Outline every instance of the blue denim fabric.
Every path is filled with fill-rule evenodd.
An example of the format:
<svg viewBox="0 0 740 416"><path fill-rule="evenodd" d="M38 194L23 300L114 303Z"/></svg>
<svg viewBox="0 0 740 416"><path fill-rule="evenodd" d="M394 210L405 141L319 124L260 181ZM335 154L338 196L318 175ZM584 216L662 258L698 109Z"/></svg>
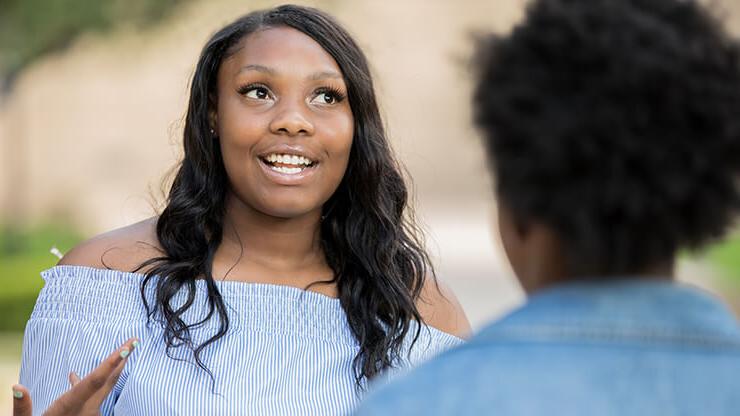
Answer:
<svg viewBox="0 0 740 416"><path fill-rule="evenodd" d="M633 279L599 283L580 283L564 285L533 296L524 306L481 331L467 344L449 351L416 370L382 386L368 397L357 411L361 415L740 415L740 328L735 318L718 300L696 289L666 281L649 281Z"/></svg>

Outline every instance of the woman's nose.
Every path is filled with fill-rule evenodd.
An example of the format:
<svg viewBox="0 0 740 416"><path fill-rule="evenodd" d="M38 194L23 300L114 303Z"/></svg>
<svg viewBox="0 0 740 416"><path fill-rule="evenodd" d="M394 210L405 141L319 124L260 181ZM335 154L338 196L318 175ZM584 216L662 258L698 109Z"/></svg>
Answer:
<svg viewBox="0 0 740 416"><path fill-rule="evenodd" d="M291 136L302 135L313 135L314 131L314 127L308 116L304 113L305 109L302 109L300 105L296 104L287 105L280 109L273 119L270 124L270 129L273 134L279 134Z"/></svg>

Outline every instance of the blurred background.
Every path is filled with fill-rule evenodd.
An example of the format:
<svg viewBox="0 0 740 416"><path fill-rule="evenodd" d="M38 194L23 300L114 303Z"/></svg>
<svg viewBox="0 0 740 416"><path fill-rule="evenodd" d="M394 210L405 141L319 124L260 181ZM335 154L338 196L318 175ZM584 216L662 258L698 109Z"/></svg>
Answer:
<svg viewBox="0 0 740 416"><path fill-rule="evenodd" d="M246 12L279 4L274 1L242 0L0 0L0 387L0 415L10 414L10 386L17 381L23 328L43 283L38 273L56 264L52 246L64 253L84 238L155 215L162 202L163 180L181 155L180 139L189 83L200 49L211 33ZM495 204L478 137L470 125L469 95L472 82L466 63L471 53L471 33L483 31L505 32L523 15L525 0L350 0L297 1L320 8L336 16L358 40L372 64L383 113L393 145L413 178L416 209L429 231L429 246L435 259L439 277L453 288L476 329L524 300L500 248L495 222ZM716 292L740 313L740 232L702 252L683 254L679 264L679 278ZM723 0L713 2L733 32L740 35L740 0Z"/></svg>

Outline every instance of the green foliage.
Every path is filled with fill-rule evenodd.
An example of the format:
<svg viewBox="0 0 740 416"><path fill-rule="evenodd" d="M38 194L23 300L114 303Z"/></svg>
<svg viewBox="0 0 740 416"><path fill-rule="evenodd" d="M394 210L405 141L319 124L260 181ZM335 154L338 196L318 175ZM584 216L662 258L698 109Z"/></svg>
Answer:
<svg viewBox="0 0 740 416"><path fill-rule="evenodd" d="M188 0L0 0L0 81L9 82L13 76L36 59L48 53L63 49L82 33L89 31L103 31L122 24L131 24L143 26L159 21L177 5Z"/></svg>
<svg viewBox="0 0 740 416"><path fill-rule="evenodd" d="M712 263L716 265L723 274L733 281L734 284L740 285L740 234L735 234L722 243L712 247L708 251L707 256Z"/></svg>
<svg viewBox="0 0 740 416"><path fill-rule="evenodd" d="M56 264L57 258L50 253L51 246L56 246L60 251L65 252L69 250L81 240L80 235L67 227L60 227L44 226L29 230L18 230L5 226L0 233L0 289L0 332L7 331L22 331L33 308L38 293L43 286L43 281L40 276L40 272Z"/></svg>

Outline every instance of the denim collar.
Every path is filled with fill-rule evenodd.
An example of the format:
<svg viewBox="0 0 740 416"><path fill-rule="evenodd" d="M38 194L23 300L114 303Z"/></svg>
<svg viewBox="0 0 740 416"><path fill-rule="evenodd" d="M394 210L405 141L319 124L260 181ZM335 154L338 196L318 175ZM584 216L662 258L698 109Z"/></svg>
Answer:
<svg viewBox="0 0 740 416"><path fill-rule="evenodd" d="M525 305L481 331L478 338L482 341L489 339L501 339L551 342L555 340L566 341L667 343L671 344L711 346L722 348L740 349L740 327L735 317L721 301L697 288L667 280L661 280L633 278L594 282L582 281L564 284L545 290L532 296Z"/></svg>

